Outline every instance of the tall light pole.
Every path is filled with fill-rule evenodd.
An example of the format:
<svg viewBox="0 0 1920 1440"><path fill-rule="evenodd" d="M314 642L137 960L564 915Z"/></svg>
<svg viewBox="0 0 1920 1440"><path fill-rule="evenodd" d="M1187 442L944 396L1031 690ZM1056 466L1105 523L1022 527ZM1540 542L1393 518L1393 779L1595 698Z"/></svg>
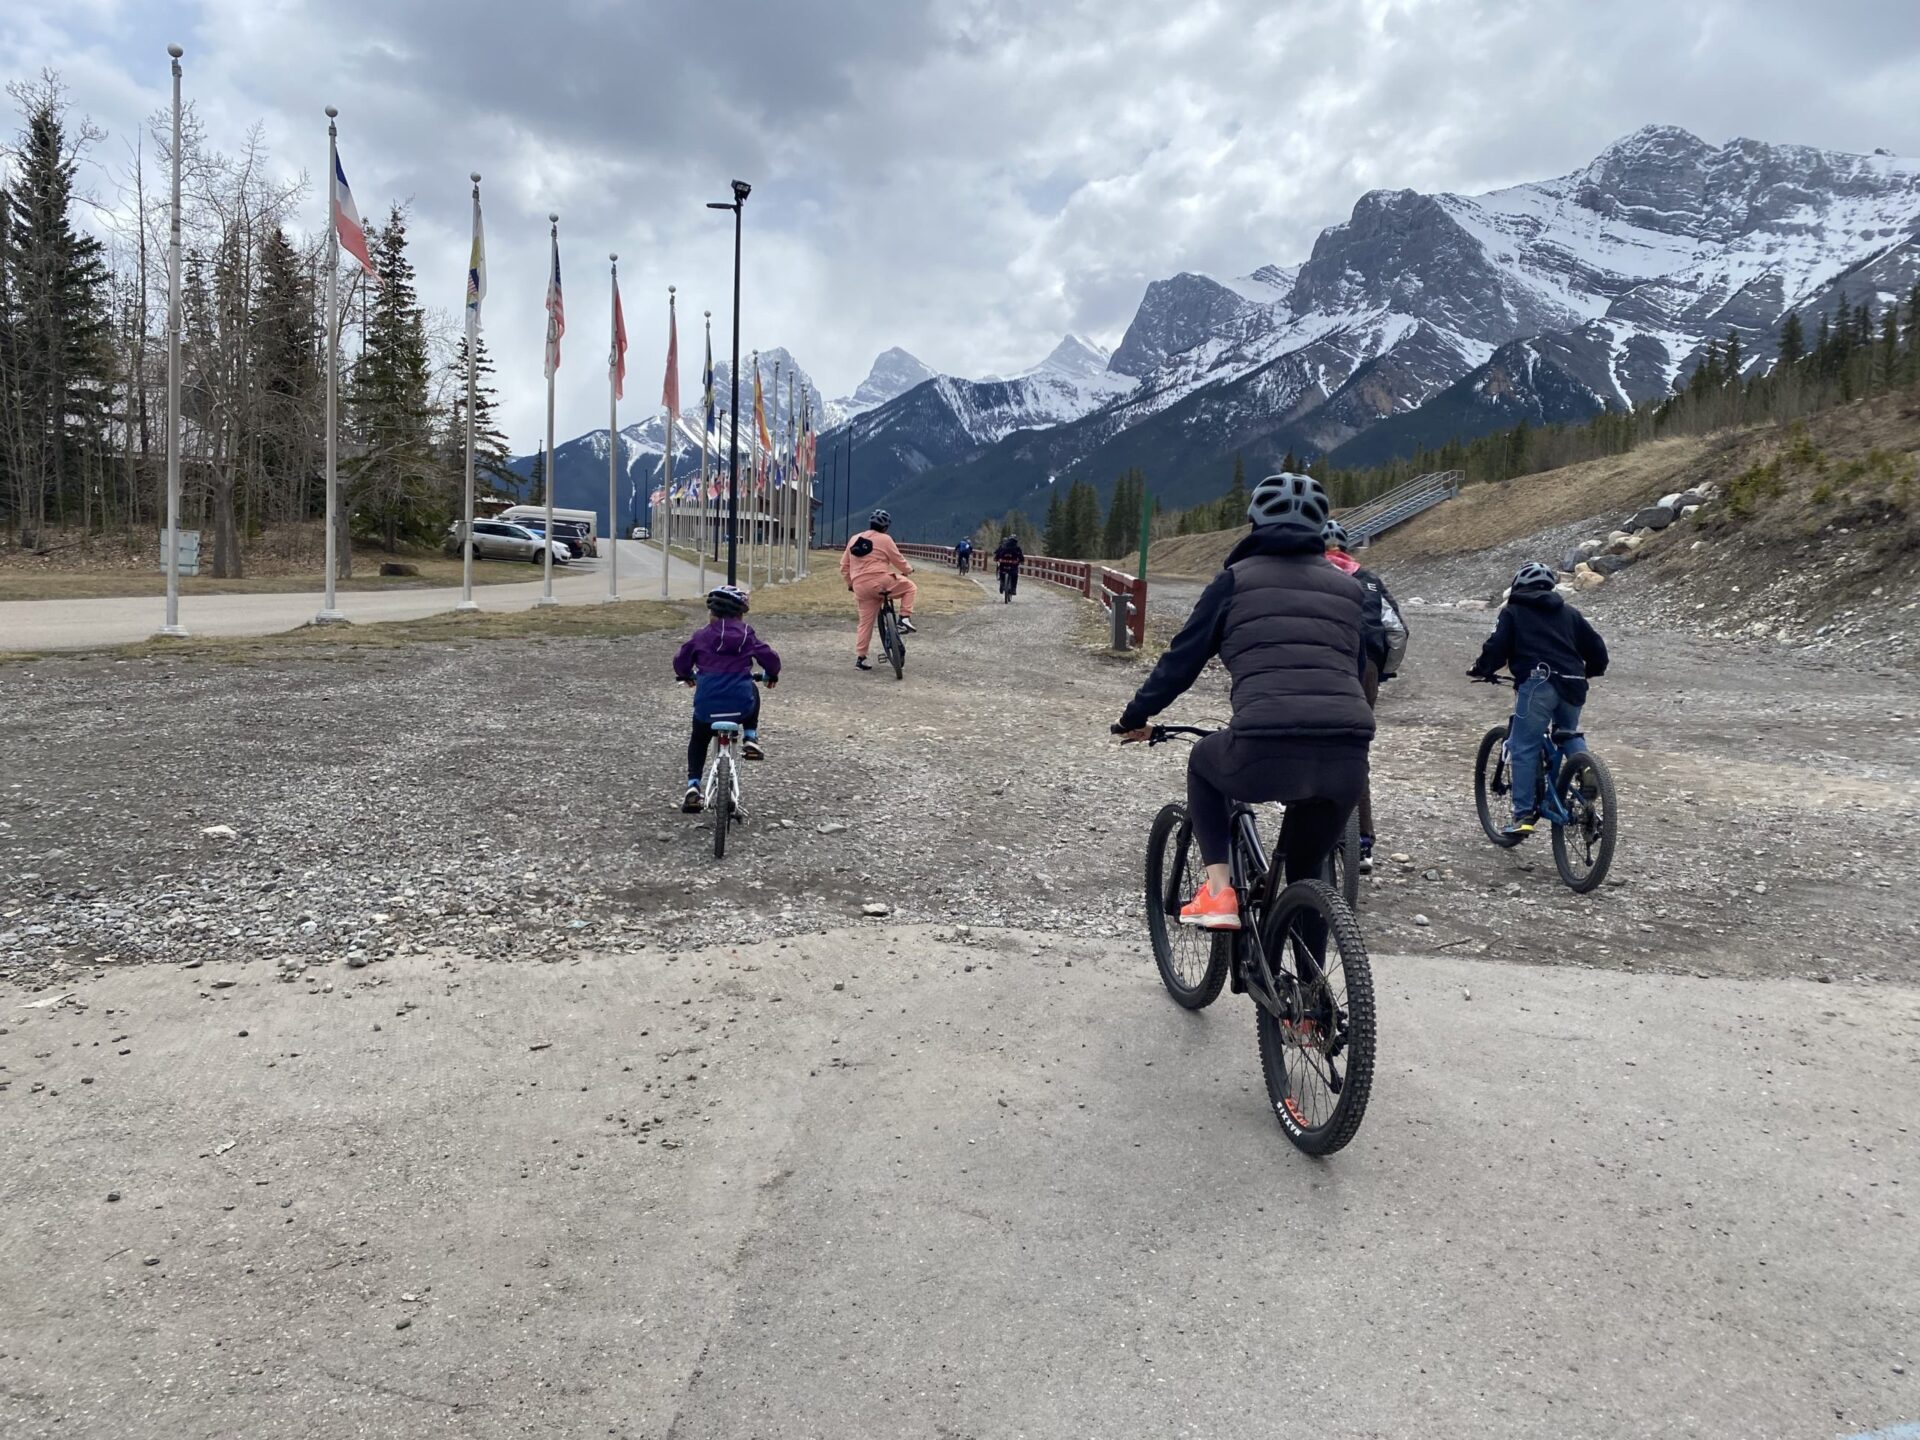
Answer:
<svg viewBox="0 0 1920 1440"><path fill-rule="evenodd" d="M738 477L738 441L741 271L742 207L752 190L749 183L735 179L731 184L734 199L730 202L709 202L708 209L731 210L735 218L732 359L730 374L731 391L729 441L728 542L727 572L729 585L737 584Z"/></svg>
<svg viewBox="0 0 1920 1440"><path fill-rule="evenodd" d="M188 634L179 621L179 530L181 443L181 322L180 281L182 140L181 96L183 48L176 44L168 45L172 79L172 162L168 270L168 427L167 450L167 522L165 542L166 604L162 635L181 638Z"/></svg>

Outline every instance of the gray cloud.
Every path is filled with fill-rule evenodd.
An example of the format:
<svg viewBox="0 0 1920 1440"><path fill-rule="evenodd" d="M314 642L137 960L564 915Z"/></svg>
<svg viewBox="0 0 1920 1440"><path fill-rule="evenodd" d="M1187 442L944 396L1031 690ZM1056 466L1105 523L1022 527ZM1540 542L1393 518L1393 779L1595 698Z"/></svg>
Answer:
<svg viewBox="0 0 1920 1440"><path fill-rule="evenodd" d="M1649 121L1677 122L1716 142L1738 134L1845 149L1920 153L1920 9L1907 0L1699 0L1687 8L1649 0L1505 0L1200 0L1175 8L1154 0L845 0L814 6L743 0L729 7L589 0L335 0L325 7L205 0L172 8L132 0L14 0L0 24L9 67L63 69L80 106L121 134L164 97L166 38L188 44L189 88L218 138L262 117L282 163L318 174L324 158L324 104L342 108L342 152L362 205L378 215L393 198L410 200L423 297L456 309L464 269L467 171L485 171L492 283L487 322L514 442L526 449L541 432L545 211L560 210L571 328L559 392L562 435L605 423L606 253L619 250L631 340L627 414L658 396L667 283L680 285L685 394L692 394L700 310L711 307L724 349L731 262L727 218L702 209L735 174L750 180L744 316L747 343L788 345L832 394L851 389L876 351L895 343L956 372L1011 371L1039 359L1068 327L1115 341L1147 280L1187 267L1233 274L1301 257L1368 187L1475 190L1573 169L1609 141Z"/></svg>

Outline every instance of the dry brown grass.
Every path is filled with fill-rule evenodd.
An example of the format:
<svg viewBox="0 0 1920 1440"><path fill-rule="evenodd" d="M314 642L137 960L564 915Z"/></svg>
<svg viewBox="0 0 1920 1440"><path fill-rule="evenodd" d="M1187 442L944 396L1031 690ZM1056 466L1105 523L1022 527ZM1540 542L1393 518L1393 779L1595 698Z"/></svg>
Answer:
<svg viewBox="0 0 1920 1440"><path fill-rule="evenodd" d="M352 625L306 626L272 635L231 637L155 638L122 647L71 652L0 653L0 661L25 662L78 655L113 660L162 657L235 663L301 659L349 660L421 644L458 645L504 640L614 638L688 626L694 613L689 607L656 601L625 601L615 604L571 605L507 612L449 612L419 619Z"/></svg>
<svg viewBox="0 0 1920 1440"><path fill-rule="evenodd" d="M845 617L851 624L856 604L838 573L839 551L816 551L812 558L812 572L805 581L754 588L752 615L784 618ZM975 582L960 579L956 572L933 564L917 565L913 577L919 589L915 615L956 613L986 602L986 592Z"/></svg>
<svg viewBox="0 0 1920 1440"><path fill-rule="evenodd" d="M159 570L157 554L146 556L141 567L82 568L71 564L56 564L61 552L45 558L10 551L0 567L0 601L162 596L165 592L165 575ZM462 561L436 552L391 555L377 549L355 547L355 576L338 580L337 588L346 591L374 591L453 587L462 584ZM182 595L267 594L318 591L324 582L319 562L294 570L279 568L237 579L216 579L208 575L182 578ZM474 563L474 584L523 583L540 579L542 567L524 562L485 560ZM383 577L378 574L379 564L392 559L417 567L418 576Z"/></svg>

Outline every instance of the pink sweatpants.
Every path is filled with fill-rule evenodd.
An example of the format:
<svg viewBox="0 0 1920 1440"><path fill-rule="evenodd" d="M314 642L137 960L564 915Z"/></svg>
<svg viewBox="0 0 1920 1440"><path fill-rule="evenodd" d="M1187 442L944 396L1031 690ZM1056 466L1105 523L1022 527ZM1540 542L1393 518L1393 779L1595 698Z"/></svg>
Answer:
<svg viewBox="0 0 1920 1440"><path fill-rule="evenodd" d="M873 631L884 595L889 592L894 595L899 612L904 616L911 616L918 587L910 578L888 575L862 579L854 584L858 607L858 627L856 641L856 655L862 658L867 657Z"/></svg>

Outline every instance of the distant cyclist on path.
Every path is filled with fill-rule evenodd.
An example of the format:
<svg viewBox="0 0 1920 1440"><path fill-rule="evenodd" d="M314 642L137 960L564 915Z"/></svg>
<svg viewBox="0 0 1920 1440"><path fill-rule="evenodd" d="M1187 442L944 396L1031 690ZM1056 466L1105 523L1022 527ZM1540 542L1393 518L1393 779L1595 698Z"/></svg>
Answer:
<svg viewBox="0 0 1920 1440"><path fill-rule="evenodd" d="M970 571L971 556L973 548L970 539L962 538L955 546L956 563L958 572L964 576Z"/></svg>
<svg viewBox="0 0 1920 1440"><path fill-rule="evenodd" d="M913 569L888 533L892 522L889 512L877 509L870 517L869 527L851 538L843 552L839 572L859 601L855 667L862 670L872 669L867 656L875 623L885 596L891 592L897 599L901 631L906 634L916 633L911 618L918 586L907 577Z"/></svg>
<svg viewBox="0 0 1920 1440"><path fill-rule="evenodd" d="M1019 570L1024 561L1024 552L1016 534L1008 533L1002 539L994 553L997 570L1003 592L1010 597L1017 592Z"/></svg>

